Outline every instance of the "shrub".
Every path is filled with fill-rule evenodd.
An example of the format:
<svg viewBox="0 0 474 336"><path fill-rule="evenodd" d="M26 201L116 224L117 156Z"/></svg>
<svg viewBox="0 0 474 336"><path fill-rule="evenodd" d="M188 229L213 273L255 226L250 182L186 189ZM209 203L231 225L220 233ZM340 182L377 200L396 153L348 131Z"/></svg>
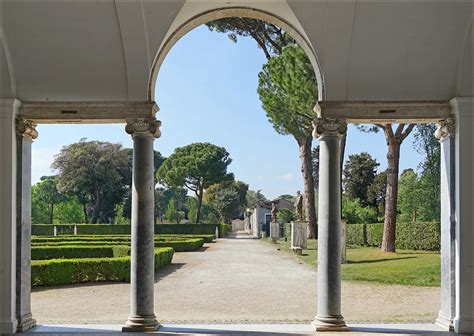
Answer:
<svg viewBox="0 0 474 336"><path fill-rule="evenodd" d="M371 223L376 222L377 218L376 210L368 206L367 207L363 207L358 199L350 199L344 196L343 200L342 211L342 215L348 222L352 224Z"/></svg>
<svg viewBox="0 0 474 336"><path fill-rule="evenodd" d="M73 234L74 226L76 226L79 235L131 235L131 225L107 224L62 224L58 225L48 224L32 224L32 235L47 236L53 236L54 232L54 226L56 226L59 234ZM217 225L219 227L223 224L157 224L155 227L155 234L215 234L215 229Z"/></svg>
<svg viewBox="0 0 474 336"><path fill-rule="evenodd" d="M63 259L41 260L32 261L31 270L32 286L48 286L61 285L85 282L106 281L130 281L130 257L121 257L119 258L105 258ZM159 248L155 250L155 271L170 263L174 252L172 248Z"/></svg>
<svg viewBox="0 0 474 336"><path fill-rule="evenodd" d="M114 246L107 245L97 246L89 246L74 245L70 246L32 246L31 251L31 256L32 260L64 259L85 258L102 258L125 257L130 255L130 246L120 246L122 245Z"/></svg>
<svg viewBox="0 0 474 336"><path fill-rule="evenodd" d="M396 249L413 250L439 251L440 247L440 224L436 222L403 222L397 223L396 232ZM347 243L355 245L364 245L380 247L383 236L383 223L379 223L375 224L347 224Z"/></svg>

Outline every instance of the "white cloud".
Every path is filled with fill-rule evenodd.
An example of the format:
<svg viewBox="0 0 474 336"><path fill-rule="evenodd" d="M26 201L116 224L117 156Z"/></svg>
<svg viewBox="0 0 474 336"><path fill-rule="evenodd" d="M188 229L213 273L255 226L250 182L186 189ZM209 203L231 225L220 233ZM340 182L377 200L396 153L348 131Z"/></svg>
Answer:
<svg viewBox="0 0 474 336"><path fill-rule="evenodd" d="M33 145L32 154L32 185L38 182L42 176L51 175L55 172L51 169L51 165L54 159L54 155L58 152L56 149L35 149Z"/></svg>

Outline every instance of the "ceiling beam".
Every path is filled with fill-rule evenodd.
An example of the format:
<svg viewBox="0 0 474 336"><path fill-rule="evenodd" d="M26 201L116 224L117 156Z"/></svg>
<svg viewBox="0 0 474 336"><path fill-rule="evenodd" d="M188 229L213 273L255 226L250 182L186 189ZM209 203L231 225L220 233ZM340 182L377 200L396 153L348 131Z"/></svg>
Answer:
<svg viewBox="0 0 474 336"><path fill-rule="evenodd" d="M147 101L139 101L135 102L21 102L21 106L19 110L19 117L31 120L39 124L73 123L88 124L111 123L125 123L127 119L140 118L147 118L154 117L156 112L159 110L157 105L153 102Z"/></svg>
<svg viewBox="0 0 474 336"><path fill-rule="evenodd" d="M387 101L382 102L364 101L351 102L345 101L324 101L320 103L323 118L344 119L351 123L379 123L383 124L392 123L434 123L438 121L452 117L450 105L448 101L429 101L399 102L395 101L391 102Z"/></svg>

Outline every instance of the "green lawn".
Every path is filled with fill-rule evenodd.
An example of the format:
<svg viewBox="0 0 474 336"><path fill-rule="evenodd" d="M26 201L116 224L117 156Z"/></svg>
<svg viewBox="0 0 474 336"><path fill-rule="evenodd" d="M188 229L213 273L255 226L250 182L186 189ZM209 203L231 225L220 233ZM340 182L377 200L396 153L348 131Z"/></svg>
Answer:
<svg viewBox="0 0 474 336"><path fill-rule="evenodd" d="M347 251L347 263L342 265L342 276L343 280L357 281L365 281L392 284L397 284L419 286L440 286L440 254L436 252L416 251L401 250L394 253L382 253L379 248L352 246L348 246ZM308 250L304 251L302 256L298 256L299 259L311 265L316 267L317 259L317 240L308 240ZM275 247L279 248L286 253L292 254L289 241L280 240Z"/></svg>

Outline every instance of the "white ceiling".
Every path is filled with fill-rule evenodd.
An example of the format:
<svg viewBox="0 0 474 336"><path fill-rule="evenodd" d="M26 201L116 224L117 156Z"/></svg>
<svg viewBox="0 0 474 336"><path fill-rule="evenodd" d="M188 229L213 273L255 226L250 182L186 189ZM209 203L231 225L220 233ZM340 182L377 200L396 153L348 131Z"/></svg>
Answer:
<svg viewBox="0 0 474 336"><path fill-rule="evenodd" d="M185 12L181 12L185 1L109 1L66 1L60 2L38 1L1 1L0 6L1 11L0 52L0 97L13 97L26 101L146 100L150 70L156 54L177 17L181 20L200 14L199 0L188 3ZM473 75L472 66L472 1L431 2L427 1L405 2L374 1L370 2L351 2L290 0L278 9L278 15L303 32L316 51L325 81L327 100L446 100L456 96L474 96L472 86ZM208 2L213 8L235 5L256 6L272 12L272 1L247 1L233 2L216 0Z"/></svg>

